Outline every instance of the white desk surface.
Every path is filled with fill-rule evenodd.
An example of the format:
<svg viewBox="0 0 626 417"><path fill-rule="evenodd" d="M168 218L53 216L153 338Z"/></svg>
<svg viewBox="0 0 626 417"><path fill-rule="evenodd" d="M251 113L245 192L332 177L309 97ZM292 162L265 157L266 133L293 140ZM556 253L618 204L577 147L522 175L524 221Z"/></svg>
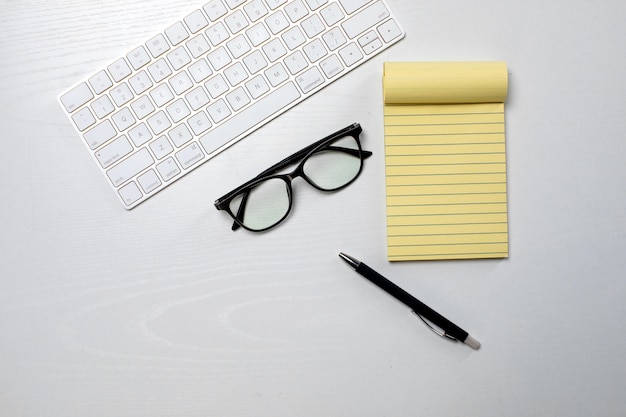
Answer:
<svg viewBox="0 0 626 417"><path fill-rule="evenodd" d="M404 40L130 212L123 210L60 109L55 97L70 85L104 65L193 7L186 1L82 1L4 1L0 11L0 125L2 149L0 153L0 415L4 417L241 416L626 416L626 302L626 136L626 57L624 53L626 2L615 0L573 3L566 1L438 1L388 0L408 33ZM381 78L383 61L505 60L510 70L510 93L506 103L510 255L509 259L391 263L386 261L386 240ZM324 196L301 183L296 184L296 208L287 222L269 234L231 232L229 219L213 207L213 200L282 157L355 120L364 126L363 145L374 152L357 182L339 193ZM406 308L350 270L336 255L341 251L357 256L472 333L483 345L479 351L437 338Z"/></svg>

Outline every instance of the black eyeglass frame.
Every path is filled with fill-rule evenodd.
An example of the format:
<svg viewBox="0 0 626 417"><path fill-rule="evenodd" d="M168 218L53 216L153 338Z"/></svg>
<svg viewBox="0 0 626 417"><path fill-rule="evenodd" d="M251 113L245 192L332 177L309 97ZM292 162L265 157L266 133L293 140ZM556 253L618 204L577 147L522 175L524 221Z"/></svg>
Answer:
<svg viewBox="0 0 626 417"><path fill-rule="evenodd" d="M326 192L333 192L345 188L358 178L363 168L363 160L371 156L372 152L362 149L359 136L362 131L360 124L354 123L300 150L265 170L255 177L216 200L214 204L217 209L226 211L234 220L232 227L233 231L241 227L252 232L260 232L268 230L283 222L291 212L293 202L292 197L293 192L291 182L298 177L302 177L305 181L318 190ZM351 180L344 184L332 189L321 188L304 173L304 166L308 158L326 147L330 143L347 135L355 139L358 149L342 149L342 151L352 153L358 150L358 155L361 160L359 170ZM243 215L249 193L257 184L273 178L281 180L285 182L290 205L283 216L273 224L263 229L252 229L243 224ZM230 208L231 201L242 193L242 200L236 215ZM291 172L283 174L275 174L279 171L298 162L298 166Z"/></svg>

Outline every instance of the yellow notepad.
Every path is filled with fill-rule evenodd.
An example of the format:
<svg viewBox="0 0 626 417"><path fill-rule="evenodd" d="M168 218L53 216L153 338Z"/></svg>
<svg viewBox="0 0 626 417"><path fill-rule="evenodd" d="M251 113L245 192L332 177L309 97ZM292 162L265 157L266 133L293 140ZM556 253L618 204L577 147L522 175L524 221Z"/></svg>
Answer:
<svg viewBox="0 0 626 417"><path fill-rule="evenodd" d="M384 63L383 77L388 249L388 260L393 261L444 259L503 258L508 256L508 239L504 104L508 86L508 74L505 62L396 63Z"/></svg>

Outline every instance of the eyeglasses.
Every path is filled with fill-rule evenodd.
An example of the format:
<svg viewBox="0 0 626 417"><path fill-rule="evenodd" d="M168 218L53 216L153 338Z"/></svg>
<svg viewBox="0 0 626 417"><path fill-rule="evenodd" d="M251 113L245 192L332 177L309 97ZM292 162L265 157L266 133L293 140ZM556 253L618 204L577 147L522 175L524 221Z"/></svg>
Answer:
<svg viewBox="0 0 626 417"><path fill-rule="evenodd" d="M328 192L340 190L353 182L359 175L363 166L363 160L372 155L369 151L362 150L359 138L362 129L359 124L355 123L328 136L310 145L279 162L261 173L256 177L218 199L215 203L216 209L226 211L234 220L232 231L242 227L250 231L259 232L267 230L281 223L290 213L293 203L291 182L296 178L300 177L317 189ZM297 167L291 172L284 174L276 174L281 170L298 162Z"/></svg>

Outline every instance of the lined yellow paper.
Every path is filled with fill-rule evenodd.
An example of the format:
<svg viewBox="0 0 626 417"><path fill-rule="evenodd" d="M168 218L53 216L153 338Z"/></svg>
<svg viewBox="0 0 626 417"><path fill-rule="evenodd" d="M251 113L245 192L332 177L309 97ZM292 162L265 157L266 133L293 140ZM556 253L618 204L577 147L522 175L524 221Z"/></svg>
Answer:
<svg viewBox="0 0 626 417"><path fill-rule="evenodd" d="M441 63L385 63L383 80L386 169L388 256L389 261L484 258L502 258L508 256L508 242L504 102L509 84L506 63L496 62Z"/></svg>

